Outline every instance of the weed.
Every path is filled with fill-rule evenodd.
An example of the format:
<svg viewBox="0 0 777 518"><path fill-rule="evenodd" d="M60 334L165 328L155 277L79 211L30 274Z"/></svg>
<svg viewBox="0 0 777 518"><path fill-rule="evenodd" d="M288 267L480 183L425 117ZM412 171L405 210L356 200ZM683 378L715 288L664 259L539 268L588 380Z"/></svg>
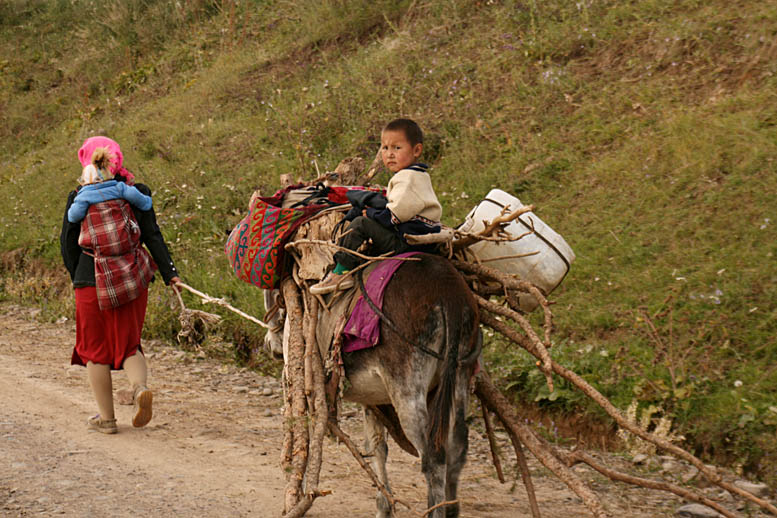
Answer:
<svg viewBox="0 0 777 518"><path fill-rule="evenodd" d="M684 437L678 436L671 432L672 424L672 420L667 416L663 414L660 408L652 405L639 411L637 400L633 400L627 409L625 417L628 422L646 432L650 432L653 436L671 443L682 441ZM654 443L645 441L639 437L623 429L618 429L618 436L623 442L627 451L633 456L640 454L654 455L656 452L656 447ZM654 417L659 414L661 417Z"/></svg>

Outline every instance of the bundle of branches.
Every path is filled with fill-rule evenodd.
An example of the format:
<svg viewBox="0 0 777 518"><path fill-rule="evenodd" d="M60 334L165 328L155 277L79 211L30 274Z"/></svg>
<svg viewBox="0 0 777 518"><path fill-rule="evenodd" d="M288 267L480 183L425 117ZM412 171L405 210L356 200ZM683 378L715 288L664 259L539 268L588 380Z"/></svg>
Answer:
<svg viewBox="0 0 777 518"><path fill-rule="evenodd" d="M221 321L221 316L199 310L195 310L187 308L184 303L179 290L173 287L173 291L177 298L181 308L179 315L179 321L181 328L177 336L178 342L182 347L190 349L197 349L202 345L206 337L206 331L208 327ZM180 286L189 289L193 289L181 282Z"/></svg>
<svg viewBox="0 0 777 518"><path fill-rule="evenodd" d="M777 508L763 499L724 480L718 472L691 454L662 437L649 433L624 417L610 401L577 374L554 361L550 354L553 315L545 294L532 284L487 266L467 251L467 247L482 240L503 241L521 239L505 232L505 226L534 207L530 205L511 212L505 210L479 233L466 233L451 229L438 235L424 238L444 242L445 253L468 282L481 310L481 323L535 357L537 366L545 376L549 389L553 390L554 376L561 376L603 408L622 429L691 464L711 483L752 502L776 516ZM338 426L331 394L328 402L324 367L315 336L320 300L310 294L298 275L294 274L282 281L282 292L289 319L289 341L285 369L287 388L285 413L286 423L282 460L288 476L285 500L284 517L303 516L317 497L328 494L318 488L322 454L322 441L327 430L343 441L374 483L394 506L402 502L388 493L347 435ZM730 518L737 516L711 499L693 490L664 481L649 480L609 469L581 450L563 451L549 444L522 421L512 404L496 387L484 371L475 379L475 393L481 402L486 429L498 475L502 478L489 412L495 414L507 432L513 444L534 517L540 516L522 447L526 446L542 464L568 485L581 499L593 516L600 518L608 515L598 496L569 468L576 463L584 463L611 479L647 488L668 491L688 500L705 505ZM518 293L529 293L537 300L544 314L542 331L536 331L518 305ZM375 176L377 157L369 172L362 177L368 180ZM317 245L337 247L325 241L316 241Z"/></svg>
<svg viewBox="0 0 777 518"><path fill-rule="evenodd" d="M281 289L287 312L289 337L284 370L286 388L284 413L285 429L282 451L282 466L287 475L284 504L284 516L288 518L303 516L312 505L315 498L329 493L318 489L318 485L322 459L323 440L329 419L329 411L326 397L324 367L316 342L315 334L318 312L318 299L302 291L292 275L282 282Z"/></svg>
<svg viewBox="0 0 777 518"><path fill-rule="evenodd" d="M546 377L549 390L553 392L553 374L561 376L599 405L623 429L694 466L709 482L750 501L777 516L777 508L763 499L724 480L720 474L696 457L662 437L648 432L629 420L604 396L577 374L554 361L548 351L551 346L552 315L547 298L536 286L478 262L477 258L465 253L466 247L480 240L513 240L514 236L504 236L504 226L534 207L524 207L508 214L506 210L491 222L486 222L484 230L477 234L455 235L448 249L454 265L467 279L481 309L481 322L510 342L524 349L536 358L536 365ZM668 491L688 500L708 506L726 517L737 516L718 503L697 492L668 482L645 479L614 471L596 462L593 457L579 450L564 452L551 446L522 421L509 401L492 383L484 371L476 378L475 391L483 406L485 423L495 465L501 479L501 468L494 446L493 429L488 418L488 411L495 413L511 438L530 500L533 516L538 517L539 513L523 455L521 442L527 447L541 463L566 483L581 499L595 517L608 516L597 496L585 486L569 467L581 461L611 479L647 488ZM518 305L518 292L529 293L537 300L544 313L543 333L537 333ZM499 302L491 299L499 295Z"/></svg>

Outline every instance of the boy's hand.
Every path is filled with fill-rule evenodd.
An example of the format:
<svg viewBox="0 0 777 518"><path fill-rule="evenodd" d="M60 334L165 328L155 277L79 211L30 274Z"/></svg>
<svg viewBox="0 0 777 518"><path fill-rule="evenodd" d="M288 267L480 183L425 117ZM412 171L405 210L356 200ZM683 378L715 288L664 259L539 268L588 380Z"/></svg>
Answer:
<svg viewBox="0 0 777 518"><path fill-rule="evenodd" d="M367 214L367 210L366 208L362 210L362 216L367 217L368 217Z"/></svg>

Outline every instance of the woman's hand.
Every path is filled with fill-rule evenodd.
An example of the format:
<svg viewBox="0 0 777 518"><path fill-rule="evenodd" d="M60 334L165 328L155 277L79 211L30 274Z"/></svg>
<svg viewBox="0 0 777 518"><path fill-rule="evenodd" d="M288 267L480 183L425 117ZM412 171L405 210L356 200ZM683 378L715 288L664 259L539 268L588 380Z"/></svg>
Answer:
<svg viewBox="0 0 777 518"><path fill-rule="evenodd" d="M174 291L178 292L180 290L177 286L178 283L182 282L180 278L178 276L174 276L176 277L171 278L169 284L168 284Z"/></svg>

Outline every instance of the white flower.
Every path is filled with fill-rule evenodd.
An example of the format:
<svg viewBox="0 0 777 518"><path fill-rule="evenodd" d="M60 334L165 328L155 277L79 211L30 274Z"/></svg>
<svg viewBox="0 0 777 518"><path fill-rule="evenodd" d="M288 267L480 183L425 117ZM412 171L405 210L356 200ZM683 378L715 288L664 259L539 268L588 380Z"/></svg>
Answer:
<svg viewBox="0 0 777 518"><path fill-rule="evenodd" d="M743 384L743 382L741 380L737 380L734 382L734 386L738 388L742 386Z"/></svg>

